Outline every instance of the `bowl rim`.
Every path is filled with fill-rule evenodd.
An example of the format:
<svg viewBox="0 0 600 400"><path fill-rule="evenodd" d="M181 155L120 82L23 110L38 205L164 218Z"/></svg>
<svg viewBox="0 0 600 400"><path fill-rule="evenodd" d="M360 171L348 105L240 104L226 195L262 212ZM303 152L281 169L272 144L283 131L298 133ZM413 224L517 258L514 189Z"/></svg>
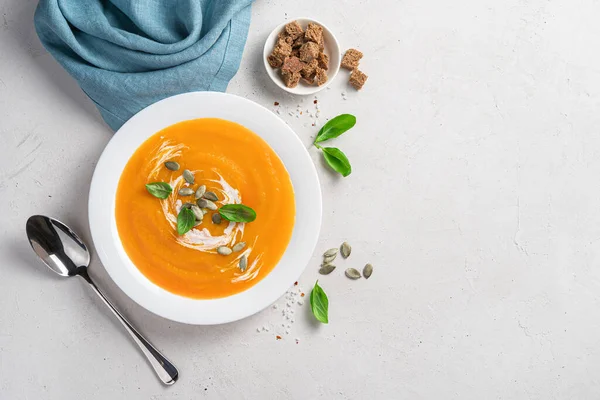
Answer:
<svg viewBox="0 0 600 400"><path fill-rule="evenodd" d="M218 92L190 92L166 98L145 108L129 120L117 131L100 156L92 177L88 207L89 224L93 243L100 260L111 278L124 293L140 306L161 317L178 322L196 325L216 325L243 319L264 309L280 298L298 279L308 264L316 246L320 232L322 213L322 196L316 168L306 148L300 139L284 121L265 107L242 97ZM153 283L140 272L126 254L118 234L114 209L117 186L123 169L131 156L145 140L166 127L185 120L210 117L226 119L241 124L263 138L281 159L289 174L292 181L296 203L296 216L291 239L281 259L271 272L250 288L234 295L215 299L195 299L173 294Z"/></svg>
<svg viewBox="0 0 600 400"><path fill-rule="evenodd" d="M331 29L321 22L312 18L304 17L298 17L296 18L290 18L273 29L265 41L263 49L263 63L266 73L273 82L280 88L289 93L303 96L315 94L325 89L336 77L340 69L339 63L336 63L334 67L329 69L333 71L333 72L328 78L327 82L321 86L308 87L302 86L308 90L300 93L297 89L298 86L294 88L289 88L283 84L282 79L276 79L270 72L274 69L268 64L267 57L271 53L275 36L289 23L294 21L309 22L320 25L333 39L333 50L341 56L341 48L337 38Z"/></svg>

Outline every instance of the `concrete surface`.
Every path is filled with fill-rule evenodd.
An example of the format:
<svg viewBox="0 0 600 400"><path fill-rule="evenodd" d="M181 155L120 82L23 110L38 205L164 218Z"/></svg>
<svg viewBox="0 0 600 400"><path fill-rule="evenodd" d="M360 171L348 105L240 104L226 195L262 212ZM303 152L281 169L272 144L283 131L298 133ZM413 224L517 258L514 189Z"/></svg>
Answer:
<svg viewBox="0 0 600 400"><path fill-rule="evenodd" d="M43 213L63 219L89 240L86 205L89 183L97 158L112 135L89 100L41 46L31 26L35 0L0 0L0 399L510 399L592 399L600 397L600 267L600 24L600 3L594 0L466 0L455 2L424 0L257 2L241 69L227 90L272 108L274 100L282 103L282 115L308 146L317 130L306 116L292 117L300 100L278 90L265 76L261 59L263 41L271 29L289 16L313 16L333 28L344 47L356 46L366 53L361 67L371 77L360 94L347 87L342 72L329 90L318 95L323 116L332 117L343 112L356 114L358 126L335 143L347 153L355 172L342 180L326 171L316 151L311 149L321 177L324 196L323 228L317 252L299 283L306 292L316 279L320 252L347 239L355 252L333 275L319 278L331 301L329 326L312 324L307 305L300 306L290 334L278 341L274 337L286 322L278 310L269 309L238 323L214 327L184 326L155 317L131 302L112 283L96 259L91 272L129 318L181 369L181 379L174 387L163 388L118 325L79 281L66 282L52 276L35 258L25 239L24 224L30 214ZM362 267L368 260L376 266L371 280L349 281L340 272L349 265Z"/></svg>

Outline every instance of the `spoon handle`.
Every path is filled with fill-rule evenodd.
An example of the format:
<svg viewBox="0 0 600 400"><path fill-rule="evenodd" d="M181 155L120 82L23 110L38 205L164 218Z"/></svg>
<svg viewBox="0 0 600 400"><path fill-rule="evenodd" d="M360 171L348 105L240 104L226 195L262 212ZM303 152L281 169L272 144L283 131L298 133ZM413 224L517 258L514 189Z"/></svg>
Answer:
<svg viewBox="0 0 600 400"><path fill-rule="evenodd" d="M78 274L93 288L95 292L100 298L110 309L118 319L149 361L159 378L165 385L172 385L178 380L178 372L177 368L137 331L115 307L111 303L103 293L99 289L91 279L85 270Z"/></svg>

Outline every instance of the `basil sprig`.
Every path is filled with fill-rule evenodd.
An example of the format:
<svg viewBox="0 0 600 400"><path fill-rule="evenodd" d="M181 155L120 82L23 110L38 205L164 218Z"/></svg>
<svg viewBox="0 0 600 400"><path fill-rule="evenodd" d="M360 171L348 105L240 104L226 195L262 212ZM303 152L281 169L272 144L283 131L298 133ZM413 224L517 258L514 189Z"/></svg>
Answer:
<svg viewBox="0 0 600 400"><path fill-rule="evenodd" d="M219 209L219 213L223 219L234 222L238 222L245 223L254 221L256 218L256 212L251 208L242 204L228 204L223 206Z"/></svg>
<svg viewBox="0 0 600 400"><path fill-rule="evenodd" d="M312 312L316 319L322 323L327 324L328 322L328 298L322 288L318 285L318 281L316 281L315 285L311 292L310 299L311 308Z"/></svg>
<svg viewBox="0 0 600 400"><path fill-rule="evenodd" d="M177 231L179 235L183 235L189 231L193 228L196 222L195 216L193 212L190 208L186 207L182 207L177 217Z"/></svg>
<svg viewBox="0 0 600 400"><path fill-rule="evenodd" d="M323 147L318 143L335 138L352 128L356 123L356 117L350 114L341 114L327 122L321 129L314 140L313 144L322 151L325 160L330 167L335 171L346 177L351 174L352 170L351 165L347 157L340 149L333 147Z"/></svg>
<svg viewBox="0 0 600 400"><path fill-rule="evenodd" d="M356 116L349 114L342 114L328 121L321 129L315 139L315 143L321 142L338 137L345 132L353 127L356 123Z"/></svg>
<svg viewBox="0 0 600 400"><path fill-rule="evenodd" d="M172 192L172 187L168 183L162 182L152 182L154 183L149 183L145 185L148 192L155 197L162 199L166 199Z"/></svg>

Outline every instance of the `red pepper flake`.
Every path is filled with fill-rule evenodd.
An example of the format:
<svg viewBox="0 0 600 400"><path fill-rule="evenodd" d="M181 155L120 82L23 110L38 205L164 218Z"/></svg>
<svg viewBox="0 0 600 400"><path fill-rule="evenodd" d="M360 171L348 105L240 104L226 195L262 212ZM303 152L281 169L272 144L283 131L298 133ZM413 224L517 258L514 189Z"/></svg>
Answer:
<svg viewBox="0 0 600 400"><path fill-rule="evenodd" d="M279 106L280 103L276 101L274 102L274 106Z"/></svg>
<svg viewBox="0 0 600 400"><path fill-rule="evenodd" d="M276 338L276 340L280 340L283 338L281 336L277 335Z"/></svg>
<svg viewBox="0 0 600 400"><path fill-rule="evenodd" d="M315 126L315 123L312 123L312 126Z"/></svg>
<svg viewBox="0 0 600 400"><path fill-rule="evenodd" d="M298 281L297 280L294 284L294 286L297 286L298 285Z"/></svg>
<svg viewBox="0 0 600 400"><path fill-rule="evenodd" d="M304 297L305 295L305 293L301 293L301 295L299 296Z"/></svg>
<svg viewBox="0 0 600 400"><path fill-rule="evenodd" d="M315 104L319 103L318 102L316 99L312 102Z"/></svg>

